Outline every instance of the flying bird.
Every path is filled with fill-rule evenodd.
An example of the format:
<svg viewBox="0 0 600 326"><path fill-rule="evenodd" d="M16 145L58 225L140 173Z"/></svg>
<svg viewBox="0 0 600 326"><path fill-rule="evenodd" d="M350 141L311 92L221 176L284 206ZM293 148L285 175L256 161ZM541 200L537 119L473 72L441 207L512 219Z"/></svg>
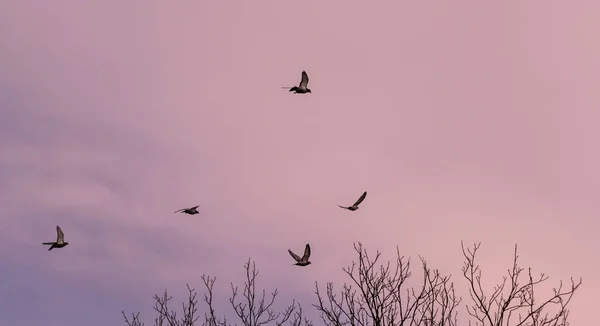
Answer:
<svg viewBox="0 0 600 326"><path fill-rule="evenodd" d="M57 235L57 239L56 242L47 242L42 244L45 245L50 245L49 251L53 249L54 248L62 248L70 244L68 242L64 242L64 234L60 227L56 226Z"/></svg>
<svg viewBox="0 0 600 326"><path fill-rule="evenodd" d="M200 205L189 208L184 208L176 211L173 213L177 213L179 212L191 215L198 214L200 213L197 210L197 209L199 206Z"/></svg>
<svg viewBox="0 0 600 326"><path fill-rule="evenodd" d="M311 249L309 244L306 244L304 255L300 257L294 253L289 249L288 250L291 256L295 259L297 263L293 265L303 266L306 266L310 264L309 258L311 253Z"/></svg>
<svg viewBox="0 0 600 326"><path fill-rule="evenodd" d="M302 71L302 77L299 86L289 87L282 87L290 90L288 91L290 92L294 91L294 94L298 93L302 94L307 93L312 93L310 89L307 88L307 87L309 80L307 73L304 71Z"/></svg>
<svg viewBox="0 0 600 326"><path fill-rule="evenodd" d="M365 191L355 203L351 206L345 207L338 204L339 207L345 209L352 211L359 209L358 205L366 198L367 192Z"/></svg>

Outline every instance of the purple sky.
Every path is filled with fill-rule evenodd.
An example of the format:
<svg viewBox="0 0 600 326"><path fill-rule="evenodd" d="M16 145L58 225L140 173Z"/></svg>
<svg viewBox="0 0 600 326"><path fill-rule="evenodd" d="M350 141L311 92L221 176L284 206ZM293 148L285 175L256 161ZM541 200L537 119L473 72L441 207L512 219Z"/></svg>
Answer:
<svg viewBox="0 0 600 326"><path fill-rule="evenodd" d="M382 250L391 259L397 244L406 256L424 255L432 266L452 275L463 296L466 282L462 279L460 241L483 241L479 258L488 283L497 282L509 266L514 242L520 245L521 263L551 276L548 289L571 276L582 276L585 282L572 302L571 325L590 325L599 320L594 309L600 287L598 220L600 85L600 2L595 0L565 1L302 1L94 1L7 1L0 3L0 260L0 326L101 326L122 324L121 310L143 312L150 323L153 293L169 288L180 302L187 281L199 288L201 273L216 274L218 295L229 295L228 282L242 282L244 261L251 255L261 272L261 282L268 290L278 286L283 304L296 297L306 306L314 302L313 281L343 282L341 268L353 260L352 242L359 240L370 250ZM308 241L313 248L312 265L304 269L293 266L287 248L300 252ZM301 70L309 72L312 95L292 95L280 87L298 84ZM71 246L50 252L40 243L54 239L56 224L62 227ZM335 204L351 204L365 189L370 193L358 212L340 210ZM200 216L173 215L175 209L200 204Z"/></svg>

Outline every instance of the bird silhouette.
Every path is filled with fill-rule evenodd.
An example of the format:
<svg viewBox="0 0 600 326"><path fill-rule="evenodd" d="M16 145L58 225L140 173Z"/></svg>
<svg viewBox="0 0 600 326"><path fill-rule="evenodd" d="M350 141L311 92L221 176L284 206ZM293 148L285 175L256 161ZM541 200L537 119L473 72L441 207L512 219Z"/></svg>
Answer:
<svg viewBox="0 0 600 326"><path fill-rule="evenodd" d="M54 248L62 248L70 244L68 242L64 242L64 234L60 227L56 225L57 237L57 238L56 242L46 242L42 244L45 245L50 245L50 247L48 251L52 250Z"/></svg>
<svg viewBox="0 0 600 326"><path fill-rule="evenodd" d="M299 86L289 87L282 87L290 90L288 91L290 92L294 91L294 94L298 93L301 94L308 93L312 93L310 89L307 88L307 87L309 80L307 73L304 71L302 71L302 77Z"/></svg>
<svg viewBox="0 0 600 326"><path fill-rule="evenodd" d="M311 254L311 249L309 244L306 244L304 255L300 257L294 253L289 249L288 250L288 251L292 257L296 260L296 264L293 265L304 266L306 266L310 264L309 258Z"/></svg>
<svg viewBox="0 0 600 326"><path fill-rule="evenodd" d="M358 205L366 198L367 192L365 191L360 197L353 205L346 207L342 206L338 204L339 207L345 209L352 211L359 209Z"/></svg>
<svg viewBox="0 0 600 326"><path fill-rule="evenodd" d="M176 211L173 213L177 213L179 212L191 215L198 214L200 213L197 210L197 208L200 206L198 205L190 208L184 208Z"/></svg>

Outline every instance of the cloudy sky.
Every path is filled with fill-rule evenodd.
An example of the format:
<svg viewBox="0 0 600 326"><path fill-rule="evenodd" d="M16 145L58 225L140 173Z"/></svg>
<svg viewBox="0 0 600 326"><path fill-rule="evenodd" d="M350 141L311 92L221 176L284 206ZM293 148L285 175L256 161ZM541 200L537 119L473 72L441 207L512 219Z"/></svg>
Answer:
<svg viewBox="0 0 600 326"><path fill-rule="evenodd" d="M600 291L598 249L599 128L600 1L558 1L302 1L49 1L4 0L0 5L0 286L0 324L10 326L122 325L121 310L142 312L150 324L153 294L168 288L181 300L187 282L199 288L202 273L216 274L218 295L226 297L229 283L243 281L243 262L252 256L261 272L259 282L268 289L279 288L283 304L297 297L306 307L314 302L314 281L345 281L340 268L353 260L352 242L361 241L369 250L381 250L391 258L397 244L405 256L421 255L442 272L452 273L462 296L466 283L460 276L461 258L460 241L483 243L479 259L490 283L496 282L510 265L513 244L519 243L522 264L551 275L547 288L555 287L560 279L583 276L584 284L572 302L572 325L589 325L598 320L592 308ZM313 248L312 266L297 268L285 250L301 252L308 241ZM301 70L309 72L312 94L294 95L281 88L299 83ZM71 246L49 252L41 243L55 239L55 225L61 225ZM341 211L335 204L351 204L366 189L370 194L357 212ZM172 214L178 208L200 204L200 215Z"/></svg>

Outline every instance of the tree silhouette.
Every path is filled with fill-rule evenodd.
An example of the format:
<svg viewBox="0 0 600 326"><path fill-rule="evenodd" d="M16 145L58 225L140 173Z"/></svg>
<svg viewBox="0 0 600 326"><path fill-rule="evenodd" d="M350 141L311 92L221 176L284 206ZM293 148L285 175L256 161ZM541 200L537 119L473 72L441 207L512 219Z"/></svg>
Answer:
<svg viewBox="0 0 600 326"><path fill-rule="evenodd" d="M402 257L398 248L394 267L391 262L381 263L379 250L372 258L359 242L353 246L359 258L343 269L351 282L343 284L341 290L335 291L333 283L327 283L324 290L315 282L317 303L313 305L319 313L324 324L330 326L458 326L458 308L463 300L455 294L455 287L450 275L443 275L437 270L430 268L425 260L420 256L420 278L415 282L409 280L412 276L410 259ZM549 278L543 274L534 278L530 268L527 273L517 264L518 256L515 244L513 263L503 281L494 287L489 295L485 294L482 284L482 271L475 261L476 255L481 243L467 247L460 243L465 260L462 272L469 285L468 290L471 302L465 305L466 310L465 319L460 325L483 326L568 326L569 302L582 282L581 278L577 283L572 279L569 287L563 288L562 281L549 297L539 298L538 287ZM244 326L282 325L299 326L312 326L311 322L306 318L300 304L294 300L283 312L275 312L272 307L279 292L275 289L268 297L265 290L258 291L256 287L257 270L250 258L245 265L246 278L242 292L231 283L231 296L229 300L237 320ZM216 277L201 275L205 287L204 302L207 308L202 321L198 311L197 292L188 286L188 300L182 304L181 318L168 304L171 299L166 290L162 296L155 295L155 326L219 326L238 325L228 321L226 315L218 317L213 306L213 288ZM128 326L143 326L138 313L132 314L129 318L122 312Z"/></svg>
<svg viewBox="0 0 600 326"><path fill-rule="evenodd" d="M333 283L326 283L325 295L321 293L318 283L316 283L316 295L319 302L313 306L321 313L321 318L326 326L334 326L349 325L353 326L414 325L447 325L452 326L457 324L457 307L462 300L455 295L454 286L450 280L450 276L443 276L439 271L430 269L425 260L421 258L421 270L423 274L423 279L417 288L408 286L407 282L412 275L410 259L404 259L397 247L397 254L395 267L391 269L391 261L384 264L378 264L381 254L378 250L372 259L360 242L353 247L358 255L358 260L342 270L351 278L352 284L344 284L340 293L335 292Z"/></svg>
<svg viewBox="0 0 600 326"><path fill-rule="evenodd" d="M258 274L255 264L249 259L244 266L246 273L246 280L240 297L239 287L231 284L232 293L229 302L242 325L247 326L259 326L273 324L280 326L287 324L293 326L313 326L304 316L301 305L294 300L283 312L274 312L272 307L278 294L277 288L268 297L264 289L257 294L256 281ZM162 296L154 295L155 304L154 309L157 314L154 321L154 326L192 326L196 325L201 316L197 314L198 307L197 292L187 284L188 291L188 300L182 304L182 316L178 317L177 312L169 307L169 303L172 299L166 289ZM213 301L213 289L216 278L202 274L201 278L205 287L204 300L207 310L200 326L224 326L231 325L226 316L218 317L215 311ZM132 326L145 326L140 317L140 313L134 313L129 317L122 311L123 316L127 325Z"/></svg>
<svg viewBox="0 0 600 326"><path fill-rule="evenodd" d="M508 275L504 277L502 282L495 286L489 297L484 294L482 287L482 275L480 267L475 263L476 252L482 244L478 243L466 248L461 242L465 262L462 271L469 284L469 293L473 304L466 307L468 314L476 320L474 325L479 326L569 326L568 319L569 311L567 307L576 290L578 289L582 282L581 277L577 283L571 278L569 287L564 290L562 281L559 282L558 288L553 288L553 295L543 299L535 299L534 288L537 289L540 284L548 280L548 276L542 273L538 277L534 277L530 268L525 276L521 277L524 269L518 265L518 258L517 245L515 245L512 268L508 269Z"/></svg>

